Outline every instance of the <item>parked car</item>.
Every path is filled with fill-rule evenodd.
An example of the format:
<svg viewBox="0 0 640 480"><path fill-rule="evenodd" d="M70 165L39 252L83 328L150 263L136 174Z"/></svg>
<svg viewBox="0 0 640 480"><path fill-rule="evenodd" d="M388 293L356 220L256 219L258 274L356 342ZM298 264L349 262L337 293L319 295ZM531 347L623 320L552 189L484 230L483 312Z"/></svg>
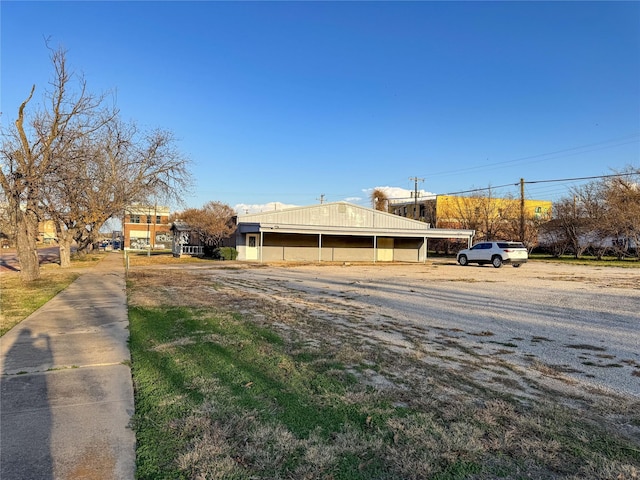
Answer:
<svg viewBox="0 0 640 480"><path fill-rule="evenodd" d="M457 254L457 261L460 265L465 266L471 263L484 264L492 264L495 268L499 268L505 263L509 263L516 267L520 267L520 265L528 261L528 252L526 247L520 242L501 241L494 241L490 242L482 242L475 245L471 248L462 250Z"/></svg>

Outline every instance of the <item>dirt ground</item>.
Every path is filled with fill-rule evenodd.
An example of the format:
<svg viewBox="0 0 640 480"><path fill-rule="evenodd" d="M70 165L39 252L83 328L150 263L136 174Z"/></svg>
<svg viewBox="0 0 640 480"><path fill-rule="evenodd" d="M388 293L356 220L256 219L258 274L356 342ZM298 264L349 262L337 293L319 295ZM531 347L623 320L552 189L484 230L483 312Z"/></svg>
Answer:
<svg viewBox="0 0 640 480"><path fill-rule="evenodd" d="M144 304L224 305L285 331L292 328L303 332L310 343L349 337L357 348L381 348L396 356L416 359L426 366L442 367L468 375L477 381L525 398L549 394L549 389L568 395L621 396L633 401L640 399L640 271L633 269L579 266L532 262L517 269L509 266L498 269L488 266L459 266L450 260L435 260L424 264L254 265L226 262L204 266L168 265L135 269L150 284L163 284L161 290L149 289L144 295L139 289L132 302ZM373 375L370 381L384 383L387 379Z"/></svg>

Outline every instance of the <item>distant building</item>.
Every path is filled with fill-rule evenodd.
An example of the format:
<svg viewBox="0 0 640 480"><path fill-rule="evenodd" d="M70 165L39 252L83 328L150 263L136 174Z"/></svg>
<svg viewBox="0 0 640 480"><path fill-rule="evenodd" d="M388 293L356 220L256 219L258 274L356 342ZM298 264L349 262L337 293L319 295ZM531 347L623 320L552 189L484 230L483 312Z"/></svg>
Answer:
<svg viewBox="0 0 640 480"><path fill-rule="evenodd" d="M169 222L170 211L169 207L150 205L152 206L137 205L133 205L126 208L124 213L122 234L124 243L124 249L140 250L149 249L170 249L173 242L173 235L171 231L171 226Z"/></svg>
<svg viewBox="0 0 640 480"><path fill-rule="evenodd" d="M50 220L39 221L38 228L38 243L49 244L57 243L57 234L54 222Z"/></svg>
<svg viewBox="0 0 640 480"><path fill-rule="evenodd" d="M477 238L485 238L486 233L483 229L489 224L506 224L520 219L522 206L520 199L442 195L417 200L390 200L389 205L389 211L396 215L409 218L416 218L421 221L429 223L437 228L454 229L462 228L476 230ZM550 220L552 212L552 201L540 200L524 199L524 217L528 220ZM509 228L498 228L498 232Z"/></svg>

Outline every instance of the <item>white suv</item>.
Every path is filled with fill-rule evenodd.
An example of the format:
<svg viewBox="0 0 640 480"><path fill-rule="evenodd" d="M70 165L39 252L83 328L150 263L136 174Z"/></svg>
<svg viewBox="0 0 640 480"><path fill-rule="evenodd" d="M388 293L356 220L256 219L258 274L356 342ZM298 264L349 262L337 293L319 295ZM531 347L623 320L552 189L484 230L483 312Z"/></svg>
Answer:
<svg viewBox="0 0 640 480"><path fill-rule="evenodd" d="M491 264L496 268L500 268L503 263L511 263L514 267L518 267L522 264L527 262L528 258L528 252L525 246L519 242L496 241L492 242L482 242L475 245L471 248L462 250L457 254L457 262L464 267L470 263L487 264Z"/></svg>

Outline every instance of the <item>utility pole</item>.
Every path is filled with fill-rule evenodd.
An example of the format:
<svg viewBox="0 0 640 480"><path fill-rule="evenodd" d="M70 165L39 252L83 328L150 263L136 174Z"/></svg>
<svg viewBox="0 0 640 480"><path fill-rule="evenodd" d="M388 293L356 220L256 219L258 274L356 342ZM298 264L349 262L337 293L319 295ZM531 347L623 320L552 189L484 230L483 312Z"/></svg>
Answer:
<svg viewBox="0 0 640 480"><path fill-rule="evenodd" d="M524 184L524 180L522 177L520 180L520 241L523 242L525 241L525 207Z"/></svg>
<svg viewBox="0 0 640 480"><path fill-rule="evenodd" d="M424 178L412 177L410 177L409 180L413 180L414 182L414 219L418 221L418 181L424 182Z"/></svg>
<svg viewBox="0 0 640 480"><path fill-rule="evenodd" d="M320 201L320 204L323 204L324 202L324 200L325 194L321 194L319 199L316 199Z"/></svg>

